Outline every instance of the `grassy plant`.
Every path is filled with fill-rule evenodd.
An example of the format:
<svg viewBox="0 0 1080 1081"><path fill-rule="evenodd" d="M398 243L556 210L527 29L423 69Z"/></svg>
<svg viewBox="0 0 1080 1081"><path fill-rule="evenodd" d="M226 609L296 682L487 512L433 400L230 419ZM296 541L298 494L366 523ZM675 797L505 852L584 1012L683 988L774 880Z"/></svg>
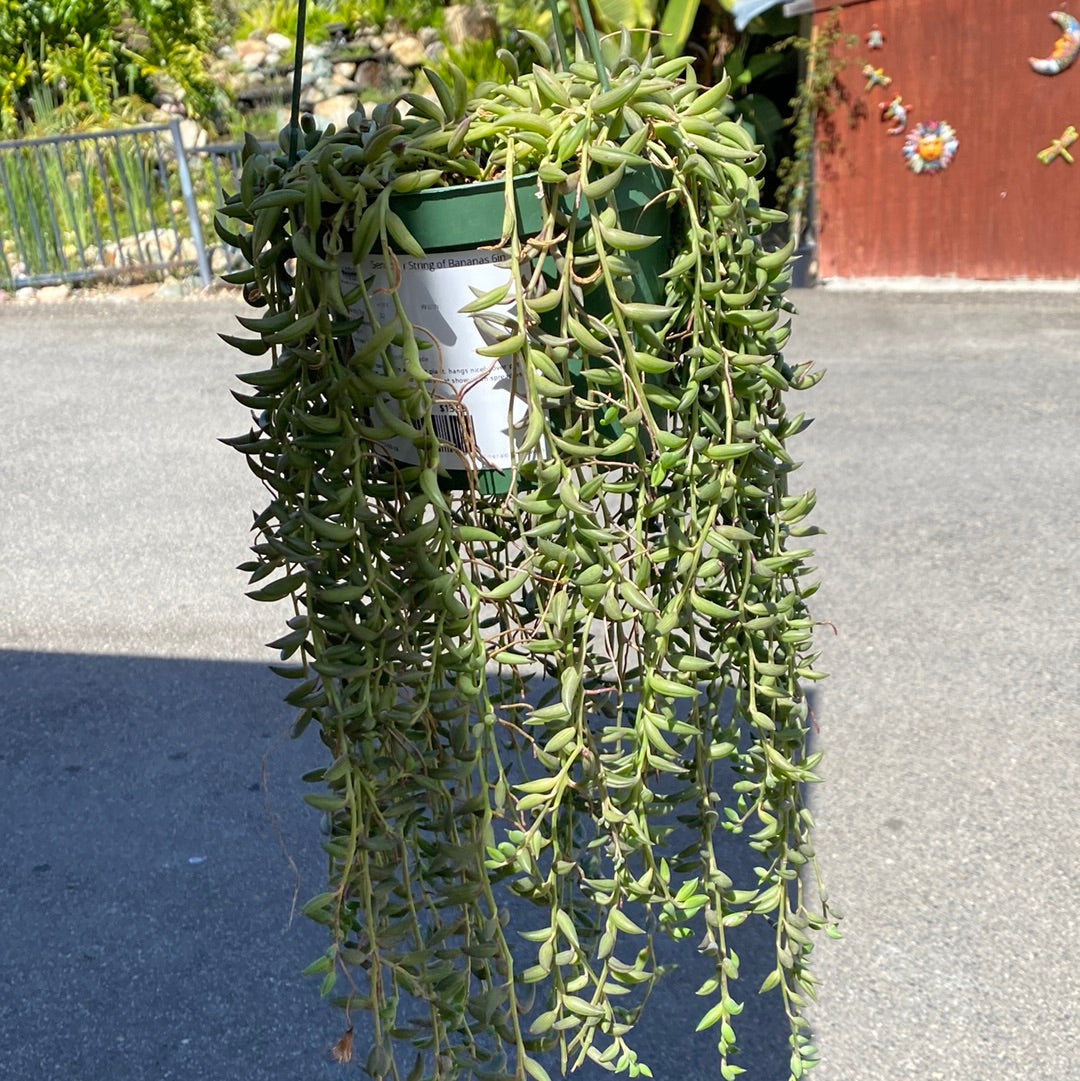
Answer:
<svg viewBox="0 0 1080 1081"><path fill-rule="evenodd" d="M315 43L327 40L330 25L341 24L352 30L362 26L382 27L392 22L408 30L440 25L442 5L438 0L398 0L390 5L384 0L328 0L324 3L308 5L306 19L306 40ZM240 37L277 32L293 38L295 33L296 3L291 0L250 0L238 9L235 34Z"/></svg>
<svg viewBox="0 0 1080 1081"><path fill-rule="evenodd" d="M137 263L166 262L173 256L177 236L189 232L168 135L127 135L118 139L99 136L61 142L41 140L59 131L93 135L86 111L68 101L57 106L45 91L38 91L33 103L40 120L32 138L23 138L0 150L0 233L4 247L0 273L10 277L9 286L19 279L85 273L107 257L119 259L115 243L141 235L145 237L134 253ZM201 191L200 201L207 220L218 195L208 161L191 172Z"/></svg>
<svg viewBox="0 0 1080 1081"><path fill-rule="evenodd" d="M471 93L480 84L500 78L503 71L497 52L500 46L496 41L476 40L468 40L461 47L450 49L438 60L431 64L431 69L447 81L452 81L452 69L457 69L464 77Z"/></svg>
<svg viewBox="0 0 1080 1081"><path fill-rule="evenodd" d="M497 9L497 22L500 27L512 26L516 28L495 39L469 40L455 48L449 48L441 58L430 65L440 78L452 83L455 71L459 76L464 76L470 93L486 82L496 82L504 76L504 65L498 53L504 49L510 52L521 69L528 70L534 57L534 50L525 34L546 38L550 37L552 26L551 13L547 7L533 2L501 3Z"/></svg>
<svg viewBox="0 0 1080 1081"><path fill-rule="evenodd" d="M295 34L297 5L291 0L255 0L239 7L237 11L234 36L241 39L256 35L265 35L271 33L281 33L293 38ZM308 40L316 41L319 30L322 8L313 6L307 13Z"/></svg>
<svg viewBox="0 0 1080 1081"><path fill-rule="evenodd" d="M223 93L209 77L207 65L221 27L208 0L67 0L59 4L0 0L0 131L11 135L33 116L31 99L34 90L45 86L74 104L84 103L99 116L106 116L118 95L137 95L147 101L161 81L184 88L190 112L209 124L216 124L225 105Z"/></svg>

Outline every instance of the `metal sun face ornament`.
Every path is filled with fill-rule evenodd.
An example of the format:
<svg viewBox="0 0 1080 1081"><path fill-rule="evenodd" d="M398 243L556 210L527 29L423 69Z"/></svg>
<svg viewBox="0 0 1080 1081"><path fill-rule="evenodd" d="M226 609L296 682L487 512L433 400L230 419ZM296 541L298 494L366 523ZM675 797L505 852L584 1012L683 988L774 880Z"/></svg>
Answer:
<svg viewBox="0 0 1080 1081"><path fill-rule="evenodd" d="M917 174L934 174L942 171L950 166L958 146L958 137L951 125L944 121L929 121L916 125L906 136L903 148L903 153L909 169Z"/></svg>

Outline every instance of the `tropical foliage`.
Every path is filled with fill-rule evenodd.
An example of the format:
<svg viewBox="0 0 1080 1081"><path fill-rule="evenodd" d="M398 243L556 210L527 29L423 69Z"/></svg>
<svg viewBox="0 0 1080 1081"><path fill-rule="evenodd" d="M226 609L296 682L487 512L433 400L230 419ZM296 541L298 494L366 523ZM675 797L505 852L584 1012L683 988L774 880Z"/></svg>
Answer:
<svg viewBox="0 0 1080 1081"><path fill-rule="evenodd" d="M306 13L306 42L316 43L326 40L332 27L384 26L391 18L404 28L411 29L439 24L443 4L440 0L371 0L323 0L323 2L309 4ZM297 10L297 0L249 0L237 9L234 35L240 38L253 34L280 33L290 36L294 34Z"/></svg>
<svg viewBox="0 0 1080 1081"><path fill-rule="evenodd" d="M237 131L248 125L235 112L223 80L210 72L216 49L229 41L274 32L295 36L296 0L238 0L225 6L206 0L51 0L31 4L18 0L0 0L0 136L43 131L35 100L51 101L50 119L70 131L94 123L124 122L144 118L155 95L163 89L183 98L185 110L210 129ZM812 141L814 104L799 93L801 60L809 44L797 35L797 23L775 9L755 19L743 33L735 30L728 0L705 5L696 0L604 0L594 5L601 31L640 26L631 46L640 60L654 45L669 57L685 52L694 56L700 80L708 85L729 74L733 84L728 110L765 149L767 163L762 185L765 197L783 206L803 196ZM443 0L311 0L307 10L307 42L325 41L335 27L383 26L391 21L406 30L442 24ZM550 6L542 0L502 0L494 5L499 26L506 28L499 41L468 41L434 62L437 71L446 78L451 63L464 73L471 90L499 69L498 48L518 48L512 26L551 36ZM564 32L577 31L579 5L563 0L556 5Z"/></svg>
<svg viewBox="0 0 1080 1081"><path fill-rule="evenodd" d="M44 89L85 114L100 115L112 112L116 101L135 97L148 102L162 85L181 92L189 113L214 125L223 118L228 103L223 90L210 76L208 62L223 28L210 0L44 0L35 4L15 0L0 0L0 132L13 135L25 121L33 119L32 96Z"/></svg>

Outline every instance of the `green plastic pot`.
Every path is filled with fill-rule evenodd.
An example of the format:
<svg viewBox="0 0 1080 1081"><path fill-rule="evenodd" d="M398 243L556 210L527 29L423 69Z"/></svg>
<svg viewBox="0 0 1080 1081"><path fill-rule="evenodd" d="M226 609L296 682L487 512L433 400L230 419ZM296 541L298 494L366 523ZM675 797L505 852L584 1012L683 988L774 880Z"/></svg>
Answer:
<svg viewBox="0 0 1080 1081"><path fill-rule="evenodd" d="M506 204L506 183L501 180L439 188L394 196L390 205L427 254L488 248L502 238ZM669 268L671 213L661 195L666 189L661 172L653 167L629 171L612 194L625 229L662 238L646 248L633 253L635 299L651 303L662 302L664 290L660 275ZM515 214L519 236L526 237L539 233L542 225L542 202L537 196L537 175L526 174L514 180ZM477 472L476 485L481 492L500 496L510 488L512 470L483 469ZM448 491L470 487L470 474L465 470L451 470L440 481ZM600 288L585 300L587 308L601 318L609 309L607 293ZM584 360L571 361L571 371L577 382ZM553 279L558 271L549 256L544 273ZM587 205L578 207L578 220L587 222L589 214ZM569 197L563 197L563 208L568 215L575 211Z"/></svg>
<svg viewBox="0 0 1080 1081"><path fill-rule="evenodd" d="M486 247L501 240L505 208L506 185L502 179L393 196L390 205L427 253ZM661 171L653 167L628 171L614 193L615 204L628 230L664 238L670 236L671 212L660 197L666 189ZM636 299L658 303L663 294L659 276L668 268L668 245L662 240L634 254ZM516 220L519 236L526 237L537 234L542 227L541 200L537 198L537 175L527 173L514 180ZM578 207L578 219L584 224L589 218L588 206ZM569 215L573 209L570 198L563 196L563 208Z"/></svg>

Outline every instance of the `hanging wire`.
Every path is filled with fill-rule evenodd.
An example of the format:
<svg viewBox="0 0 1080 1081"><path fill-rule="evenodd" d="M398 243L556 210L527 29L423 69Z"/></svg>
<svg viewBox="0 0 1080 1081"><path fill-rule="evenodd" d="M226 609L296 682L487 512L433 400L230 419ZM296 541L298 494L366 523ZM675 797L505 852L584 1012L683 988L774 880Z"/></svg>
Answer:
<svg viewBox="0 0 1080 1081"><path fill-rule="evenodd" d="M596 68L601 90L606 91L610 89L610 84L606 65L603 59L601 50L592 16L590 0L580 0L579 7L585 35L592 61Z"/></svg>
<svg viewBox="0 0 1080 1081"><path fill-rule="evenodd" d="M304 44L306 25L306 0L298 0L298 5L296 23L294 60L289 131L288 165L291 167L296 162L298 153L299 120Z"/></svg>
<svg viewBox="0 0 1080 1081"><path fill-rule="evenodd" d="M570 60L558 6L558 0L548 0L548 6L551 12L553 33L555 38L560 62L561 71L568 71Z"/></svg>

